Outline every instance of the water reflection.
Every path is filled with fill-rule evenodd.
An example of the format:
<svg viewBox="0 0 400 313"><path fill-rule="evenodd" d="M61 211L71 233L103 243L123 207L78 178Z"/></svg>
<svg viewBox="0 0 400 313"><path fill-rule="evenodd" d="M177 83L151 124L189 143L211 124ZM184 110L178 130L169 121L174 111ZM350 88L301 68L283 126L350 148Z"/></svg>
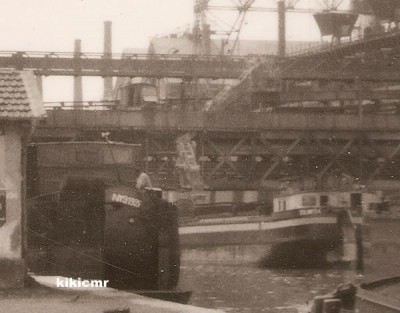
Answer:
<svg viewBox="0 0 400 313"><path fill-rule="evenodd" d="M182 268L182 276L187 286L193 290L193 295L190 303L199 306L224 310L226 312L249 312L253 313L264 312L278 312L283 313L306 312L306 303L316 295L330 292L340 284L349 281L354 282L356 277L353 271L335 269L291 270L278 270L262 269L249 266L228 266L205 264L185 264Z"/></svg>

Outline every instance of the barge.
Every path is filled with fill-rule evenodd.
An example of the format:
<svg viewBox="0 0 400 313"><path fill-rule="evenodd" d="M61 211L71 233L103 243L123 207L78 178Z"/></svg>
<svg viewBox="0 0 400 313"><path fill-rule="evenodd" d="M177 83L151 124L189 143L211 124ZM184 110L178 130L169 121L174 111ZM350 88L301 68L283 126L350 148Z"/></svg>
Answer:
<svg viewBox="0 0 400 313"><path fill-rule="evenodd" d="M36 275L66 277L75 279L98 280L108 281L108 286L149 296L181 302L188 302L191 293L179 291L180 257L180 250L178 228L178 214L176 206L164 200L160 189L135 187L135 177L140 171L135 162L140 154L141 146L100 142L69 142L44 144L35 146L40 162L30 168L32 172L28 184L29 189L33 195L28 201L27 216L27 253L26 257L29 271Z"/></svg>
<svg viewBox="0 0 400 313"><path fill-rule="evenodd" d="M377 194L365 192L354 192L333 191L329 192L308 192L296 193L275 198L272 213L268 215L235 216L233 212L231 216L215 217L209 215L205 217L199 216L181 221L179 230L182 253L183 261L226 263L256 263L261 266L276 267L311 267L342 262L346 263L360 261L362 252L361 237L362 211L367 209L373 203L379 203L379 198ZM269 210L260 210L266 212Z"/></svg>

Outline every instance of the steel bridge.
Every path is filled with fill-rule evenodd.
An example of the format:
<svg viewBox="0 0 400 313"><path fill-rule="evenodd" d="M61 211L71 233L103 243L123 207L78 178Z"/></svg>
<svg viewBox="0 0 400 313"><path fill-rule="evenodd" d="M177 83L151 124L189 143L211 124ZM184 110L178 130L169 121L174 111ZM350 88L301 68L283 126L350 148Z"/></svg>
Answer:
<svg viewBox="0 0 400 313"><path fill-rule="evenodd" d="M189 132L197 144L197 154L203 177L207 185L213 188L276 188L285 181L301 177L305 178L309 177L323 184L334 184L332 177L338 178L338 173L344 173L358 182L374 188L395 188L400 180L400 115L372 114L359 115L324 112L314 113L232 113L228 115L223 112L143 110L131 111L122 111L115 109L98 109L85 106L81 108L66 107L48 111L48 118L39 125L34 135L34 142L82 140L103 140L100 133L108 131L112 140L130 143L140 143L144 147L146 168L159 186L168 189L178 185L175 164L176 154L176 138ZM383 187L376 183L391 182Z"/></svg>
<svg viewBox="0 0 400 313"><path fill-rule="evenodd" d="M116 104L109 103L108 106L61 106L48 111L48 118L39 125L34 135L34 141L102 140L101 132L109 131L112 140L130 143L140 143L144 147L146 167L161 188L172 188L177 184L175 160L177 154L176 138L189 132L197 145L196 151L205 183L212 188L276 188L283 182L298 178L311 178L325 186L332 187L342 172L360 184L380 189L391 188L400 188L400 116L396 108L390 115L380 111L365 112L361 110L354 114L345 114L340 110L321 107L318 112L307 112L306 108L292 112L279 111L271 112L214 112L192 111L187 108L180 110L153 110L119 111ZM397 109L400 97L399 91L382 88L386 82L400 82L398 61L400 32L392 32L372 38L367 38L282 59L270 59L278 65L278 76L270 77L268 69L260 78L260 82L271 80L315 80L322 84L336 80L351 83L344 89L320 89L314 92L288 90L280 94L281 102L349 100L358 103L362 108L362 101L389 99ZM3 53L0 66L34 69L38 75L79 75L199 78L239 78L248 66L245 58L176 56L141 56L129 58L81 55L55 56L45 53L35 56L31 54ZM356 85L356 81L371 82L372 86Z"/></svg>

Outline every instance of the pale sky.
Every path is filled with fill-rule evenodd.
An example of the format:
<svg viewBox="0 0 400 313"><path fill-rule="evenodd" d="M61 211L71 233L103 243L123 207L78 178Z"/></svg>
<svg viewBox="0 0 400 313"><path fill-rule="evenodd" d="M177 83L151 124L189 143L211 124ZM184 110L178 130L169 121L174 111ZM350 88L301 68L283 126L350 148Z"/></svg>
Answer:
<svg viewBox="0 0 400 313"><path fill-rule="evenodd" d="M82 39L82 52L103 52L103 23L107 20L112 21L113 52L119 53L127 47L147 48L150 37L158 35L166 35L193 23L194 19L193 6L194 0L11 0L0 0L0 50L13 51L61 51L72 52L75 39ZM257 39L264 40L277 38L277 13L256 12L247 14L246 23L242 32L241 39ZM287 35L287 40L319 40L319 31L311 15L307 14L288 14ZM45 78L44 83L44 101L72 101L72 78ZM102 95L102 83L100 78L84 78L83 94L85 100L99 100ZM209 17L221 23L232 23L237 13L222 13L216 11ZM300 0L300 7L315 7L319 0ZM232 0L211 0L211 4L232 3ZM256 4L269 3L272 7L276 0L257 0Z"/></svg>

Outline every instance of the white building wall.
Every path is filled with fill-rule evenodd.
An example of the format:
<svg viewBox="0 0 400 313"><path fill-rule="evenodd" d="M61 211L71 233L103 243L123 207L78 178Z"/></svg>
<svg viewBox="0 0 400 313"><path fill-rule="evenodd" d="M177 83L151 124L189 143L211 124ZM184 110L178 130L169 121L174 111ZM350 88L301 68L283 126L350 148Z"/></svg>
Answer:
<svg viewBox="0 0 400 313"><path fill-rule="evenodd" d="M22 190L22 162L21 158L22 136L22 132L18 128L6 126L2 128L0 123L0 190L6 191L6 222L1 222L0 231L0 259L5 258L21 258L22 243L21 236Z"/></svg>

